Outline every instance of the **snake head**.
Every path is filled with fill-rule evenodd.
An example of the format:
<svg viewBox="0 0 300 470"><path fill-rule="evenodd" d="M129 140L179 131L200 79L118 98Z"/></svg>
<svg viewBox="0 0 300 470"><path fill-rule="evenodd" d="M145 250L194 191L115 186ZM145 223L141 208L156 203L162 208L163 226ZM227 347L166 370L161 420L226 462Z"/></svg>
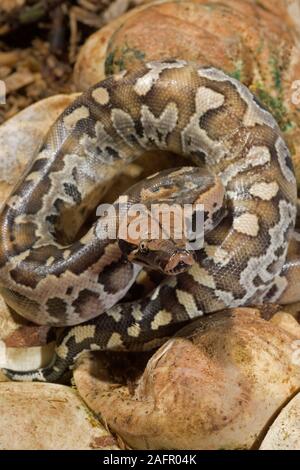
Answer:
<svg viewBox="0 0 300 470"><path fill-rule="evenodd" d="M127 257L129 261L143 265L145 267L162 272L167 275L176 275L186 271L194 264L194 256L188 250L176 245L173 240L142 240L136 244L130 243L125 240L119 240L119 245L122 251Z"/></svg>

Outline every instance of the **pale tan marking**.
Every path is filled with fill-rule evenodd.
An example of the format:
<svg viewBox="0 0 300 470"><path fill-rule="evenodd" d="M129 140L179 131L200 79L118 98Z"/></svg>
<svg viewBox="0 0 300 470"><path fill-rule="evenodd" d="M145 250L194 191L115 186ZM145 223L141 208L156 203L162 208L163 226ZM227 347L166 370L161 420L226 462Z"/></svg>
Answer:
<svg viewBox="0 0 300 470"><path fill-rule="evenodd" d="M199 127L199 119L208 111L220 107L224 102L224 95L223 95L203 86L197 89L195 100L196 111L191 117L190 121L182 132L181 141L182 139L182 149L184 154L188 155L192 152L198 151L200 150L216 161L222 160L226 152L223 143L215 141L209 138L205 129Z"/></svg>
<svg viewBox="0 0 300 470"><path fill-rule="evenodd" d="M143 314L141 310L141 308L138 304L137 308L134 309L132 313L132 317L137 321L138 321L142 320Z"/></svg>
<svg viewBox="0 0 300 470"><path fill-rule="evenodd" d="M269 115L261 108L256 104L253 106L254 101L248 90L247 91L243 90L239 87L240 94L242 95L242 98L246 98L245 100L247 104L247 110L244 116L243 122L245 126L250 127L257 125L255 124L261 125L266 124L273 128L278 125L275 120L269 118ZM250 98L251 100L253 102L250 102ZM247 93L247 98L246 96Z"/></svg>
<svg viewBox="0 0 300 470"><path fill-rule="evenodd" d="M265 252L255 256L255 254L249 258L247 266L240 274L240 282L246 293L245 298L250 298L249 295L253 295L257 290L257 287L254 282L254 277L259 276L265 282L272 280L276 274L274 270L270 272L268 268L276 262L277 262L277 274L279 275L286 257L287 250L286 237L287 230L292 225L296 215L296 208L293 204L282 199L280 200L278 205L279 211L279 218L278 223L271 228L269 230L270 241ZM284 247L283 253L280 257L276 256L276 250L280 247ZM239 300L243 303L243 298Z"/></svg>
<svg viewBox="0 0 300 470"><path fill-rule="evenodd" d="M26 181L30 182L28 181L36 182L40 181L41 177L41 172L39 171L34 171L36 172L32 172L26 177L25 181Z"/></svg>
<svg viewBox="0 0 300 470"><path fill-rule="evenodd" d="M94 343L92 343L91 345L90 343L89 350L94 351L98 351L100 348L98 344Z"/></svg>
<svg viewBox="0 0 300 470"><path fill-rule="evenodd" d="M111 113L111 117L114 128L116 131L127 144L129 147L134 148L137 144L131 140L131 136L134 136L140 146L146 149L147 145L145 144L144 139L137 134L134 121L131 115L127 112L123 110L118 108L114 108Z"/></svg>
<svg viewBox="0 0 300 470"><path fill-rule="evenodd" d="M196 107L199 114L200 110L202 117L208 110L216 109L223 105L225 99L224 95L204 86L198 88L196 95Z"/></svg>
<svg viewBox="0 0 300 470"><path fill-rule="evenodd" d="M56 348L56 352L57 356L63 359L65 359L67 357L69 350L65 343L66 343L68 339L68 335L65 339L64 337L64 341L61 345Z"/></svg>
<svg viewBox="0 0 300 470"><path fill-rule="evenodd" d="M160 287L158 286L159 287L155 288L150 298L153 302L154 299L155 301L158 296L160 292Z"/></svg>
<svg viewBox="0 0 300 470"><path fill-rule="evenodd" d="M254 167L266 164L271 160L270 150L265 146L252 146L245 158L237 162L230 165L219 175L221 179L224 186L226 186L231 180L242 172Z"/></svg>
<svg viewBox="0 0 300 470"><path fill-rule="evenodd" d="M150 91L152 87L159 78L162 71L166 69L171 69L182 68L187 63L184 61L179 61L179 60L173 63L155 62L151 62L146 65L149 70L146 74L139 78L134 86L134 91L140 96L144 96Z"/></svg>
<svg viewBox="0 0 300 470"><path fill-rule="evenodd" d="M124 78L127 73L127 70L122 70L124 71L121 71L115 74L114 77L114 81L118 82L119 81L123 78Z"/></svg>
<svg viewBox="0 0 300 470"><path fill-rule="evenodd" d="M198 309L194 299L193 295L188 292L178 289L176 289L176 294L178 301L185 309L190 318L194 318L198 316L199 314L199 309Z"/></svg>
<svg viewBox="0 0 300 470"><path fill-rule="evenodd" d="M208 256L208 257L212 258L215 263L219 263L225 265L226 263L229 259L229 253L218 245L210 245L206 244L205 247L205 251Z"/></svg>
<svg viewBox="0 0 300 470"><path fill-rule="evenodd" d="M94 337L95 333L96 327L95 325L81 325L77 327L74 327L73 331L73 335L77 344L78 344L87 339L87 338Z"/></svg>
<svg viewBox="0 0 300 470"><path fill-rule="evenodd" d="M193 278L196 282L207 287L214 289L216 288L215 281L213 277L214 276L209 275L205 269L201 267L200 266L200 265L196 263L189 269L189 273Z"/></svg>
<svg viewBox="0 0 300 470"><path fill-rule="evenodd" d="M233 228L240 233L241 233L254 237L256 237L259 231L259 226L258 219L257 215L249 213L244 213L234 219L233 224Z"/></svg>
<svg viewBox="0 0 300 470"><path fill-rule="evenodd" d="M30 255L30 249L25 250L27 251L22 252L17 255L14 256L13 259L9 260L10 265L13 267L17 265L25 259ZM10 273L8 273L8 277L9 277L11 283ZM16 284L17 286L17 283Z"/></svg>
<svg viewBox="0 0 300 470"><path fill-rule="evenodd" d="M107 344L107 349L113 349L118 348L122 346L123 346L121 335L118 333L113 332Z"/></svg>
<svg viewBox="0 0 300 470"><path fill-rule="evenodd" d="M90 114L89 109L85 106L81 106L73 110L70 114L65 116L63 120L64 124L66 128L71 129L75 127L78 121L82 119L88 118Z"/></svg>
<svg viewBox="0 0 300 470"><path fill-rule="evenodd" d="M214 292L217 297L223 302L223 306L221 307L220 305L220 308L225 307L229 305L236 306L234 302L235 302L234 298L231 292L229 291L225 291L217 289ZM238 302L237 300L237 304L240 305Z"/></svg>
<svg viewBox="0 0 300 470"><path fill-rule="evenodd" d="M114 306L114 307L106 311L107 315L111 316L115 321L115 322L119 322L121 320L122 316L121 311L122 313L122 309L121 306Z"/></svg>
<svg viewBox="0 0 300 470"><path fill-rule="evenodd" d="M140 334L141 330L140 325L136 324L133 325L127 328L127 334L132 337L138 337Z"/></svg>
<svg viewBox="0 0 300 470"><path fill-rule="evenodd" d="M69 257L71 253L71 250L67 249L63 251L63 256L64 260L67 260Z"/></svg>
<svg viewBox="0 0 300 470"><path fill-rule="evenodd" d="M167 136L173 131L176 126L178 117L178 111L176 103L169 103L158 117L155 117L148 107L144 105L141 108L141 120L144 130L144 136L141 136L137 134L134 121L129 113L121 109L115 108L112 110L111 115L113 124L116 131L125 141L129 147L136 147L136 142L131 141L132 135L140 146L145 149L149 148L154 142L161 148L167 148ZM159 132L161 136L159 139Z"/></svg>
<svg viewBox="0 0 300 470"><path fill-rule="evenodd" d="M165 108L162 112L159 117L156 118L150 110L148 106L143 105L141 109L141 120L147 140L151 140L161 147L167 147L167 138L169 134L173 131L176 126L178 119L178 109L176 103L172 102L167 104ZM161 134L159 139L158 132Z"/></svg>
<svg viewBox="0 0 300 470"><path fill-rule="evenodd" d="M146 179L149 180L153 178L154 178L159 175L159 172L157 172L147 177Z"/></svg>
<svg viewBox="0 0 300 470"><path fill-rule="evenodd" d="M269 148L266 146L252 146L247 155L247 161L248 159L249 163L252 162L252 166L255 166L260 164L262 165L267 163L271 161L271 156Z"/></svg>
<svg viewBox="0 0 300 470"><path fill-rule="evenodd" d="M223 82L229 82L235 87L239 94L241 98L247 105L247 109L243 120L243 124L247 127L255 126L257 124L265 124L273 128L278 129L278 125L276 121L271 114L260 106L254 99L254 97L247 87L237 80L227 75L222 71L218 69L212 68L202 69L198 70L199 76L207 78L213 80Z"/></svg>
<svg viewBox="0 0 300 470"><path fill-rule="evenodd" d="M171 322L172 318L172 314L166 310L164 309L158 312L151 323L151 329L155 330L159 329L160 326L168 325Z"/></svg>
<svg viewBox="0 0 300 470"><path fill-rule="evenodd" d="M94 89L92 92L92 96L95 101L99 104L104 106L105 105L109 103L110 99L109 93L108 93L107 89L103 87L101 87Z"/></svg>
<svg viewBox="0 0 300 470"><path fill-rule="evenodd" d="M46 264L46 266L51 266L55 260L56 259L52 256L51 256L47 259Z"/></svg>
<svg viewBox="0 0 300 470"><path fill-rule="evenodd" d="M24 214L19 214L15 219L17 225L25 224L29 222L34 223L34 219L30 220L28 220L27 215L28 214L22 213Z"/></svg>
<svg viewBox="0 0 300 470"><path fill-rule="evenodd" d="M279 188L278 183L274 181L269 183L265 182L260 182L253 184L253 186L249 189L250 194L263 200L269 201L270 200L274 197L275 197L278 192Z"/></svg>

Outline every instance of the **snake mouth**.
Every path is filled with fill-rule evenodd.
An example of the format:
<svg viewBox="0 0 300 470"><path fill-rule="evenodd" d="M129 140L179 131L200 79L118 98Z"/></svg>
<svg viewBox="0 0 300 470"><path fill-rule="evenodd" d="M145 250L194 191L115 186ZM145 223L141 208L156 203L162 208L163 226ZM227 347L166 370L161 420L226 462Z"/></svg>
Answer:
<svg viewBox="0 0 300 470"><path fill-rule="evenodd" d="M176 275L184 272L191 266L189 266L182 261L178 263L178 264L175 268L171 269L164 269L164 272L168 275Z"/></svg>
<svg viewBox="0 0 300 470"><path fill-rule="evenodd" d="M164 268L164 273L168 275L176 275L182 273L186 271L194 264L195 260L193 256L189 251L183 250L184 251L179 251L174 253L170 258L168 262Z"/></svg>
<svg viewBox="0 0 300 470"><path fill-rule="evenodd" d="M127 255L127 259L131 262L139 264L149 269L159 271L166 275L176 275L182 273L186 271L193 265L195 261L194 257L188 250L184 249L177 249L171 253L166 251L160 250L153 250L141 251L138 247L130 251Z"/></svg>

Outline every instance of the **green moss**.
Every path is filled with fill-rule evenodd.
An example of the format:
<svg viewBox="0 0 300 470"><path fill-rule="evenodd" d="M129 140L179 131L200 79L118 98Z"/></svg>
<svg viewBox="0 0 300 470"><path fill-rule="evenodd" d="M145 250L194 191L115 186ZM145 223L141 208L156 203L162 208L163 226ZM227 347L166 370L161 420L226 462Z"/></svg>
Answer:
<svg viewBox="0 0 300 470"><path fill-rule="evenodd" d="M244 80L243 79L243 66L244 68L243 61L241 60L237 60L235 63L235 69L234 71L229 73L230 76L240 81Z"/></svg>
<svg viewBox="0 0 300 470"><path fill-rule="evenodd" d="M111 75L113 74L114 56L114 52L110 52L106 58L105 63L105 74L107 75Z"/></svg>
<svg viewBox="0 0 300 470"><path fill-rule="evenodd" d="M145 60L145 53L137 49L129 47L127 43L120 49L117 48L110 52L106 58L105 63L105 71L106 75L111 75L117 71L121 71L125 69L127 63L134 59L141 61Z"/></svg>
<svg viewBox="0 0 300 470"><path fill-rule="evenodd" d="M264 47L264 39L262 38L260 38L260 41L258 46L256 50L256 54L259 55L262 51Z"/></svg>
<svg viewBox="0 0 300 470"><path fill-rule="evenodd" d="M288 118L288 113L282 99L281 94L278 93L276 97L272 95L265 90L263 85L260 83L251 88L254 92L261 102L272 114L278 123L280 127L283 132L288 132L295 128L296 124Z"/></svg>
<svg viewBox="0 0 300 470"><path fill-rule="evenodd" d="M274 85L270 87L273 91L272 95L266 90L264 84L260 82L255 84L251 87L254 92L265 107L272 113L274 117L277 121L280 127L283 132L288 132L295 128L295 123L290 120L288 116L288 112L286 107L284 103L284 98L282 80L282 71L276 55L271 55L268 63L270 68L273 84Z"/></svg>
<svg viewBox="0 0 300 470"><path fill-rule="evenodd" d="M281 94L282 92L282 84L280 68L279 66L277 57L273 56L271 56L271 58L269 60L269 65L270 65L273 78L274 85L276 90Z"/></svg>
<svg viewBox="0 0 300 470"><path fill-rule="evenodd" d="M124 54L132 54L136 59L140 60L144 60L145 58L145 53L137 49L126 46L124 50Z"/></svg>
<svg viewBox="0 0 300 470"><path fill-rule="evenodd" d="M283 129L284 132L287 133L293 130L297 127L297 125L294 121L288 120L287 120Z"/></svg>

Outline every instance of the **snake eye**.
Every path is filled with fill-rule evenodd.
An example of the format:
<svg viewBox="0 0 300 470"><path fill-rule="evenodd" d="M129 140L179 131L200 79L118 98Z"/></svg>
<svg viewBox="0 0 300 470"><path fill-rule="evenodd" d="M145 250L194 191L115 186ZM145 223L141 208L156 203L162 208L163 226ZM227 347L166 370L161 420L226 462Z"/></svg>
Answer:
<svg viewBox="0 0 300 470"><path fill-rule="evenodd" d="M149 251L149 249L146 242L142 241L139 246L139 250L141 254L147 254Z"/></svg>

